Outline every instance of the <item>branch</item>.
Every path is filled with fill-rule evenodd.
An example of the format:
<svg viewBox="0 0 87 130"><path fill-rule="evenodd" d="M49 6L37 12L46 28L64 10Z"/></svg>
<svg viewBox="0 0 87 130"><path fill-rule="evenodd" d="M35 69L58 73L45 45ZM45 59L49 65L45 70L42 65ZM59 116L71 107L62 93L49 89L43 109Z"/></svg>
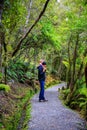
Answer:
<svg viewBox="0 0 87 130"><path fill-rule="evenodd" d="M28 31L19 42L18 45L17 45L15 50L13 51L12 56L12 57L15 56L15 55L18 51L19 50L22 43L31 31L38 22L43 15L45 11L50 0L47 0L43 8L43 9L34 23L29 29Z"/></svg>
<svg viewBox="0 0 87 130"><path fill-rule="evenodd" d="M24 34L26 34L27 30L27 26L29 22L31 9L32 5L32 0L29 0L29 5L28 10L28 14L26 18L26 21L24 29Z"/></svg>
<svg viewBox="0 0 87 130"><path fill-rule="evenodd" d="M28 15L27 15L25 27L26 27L29 21L31 8L32 6L32 0L30 0L30 4L28 8Z"/></svg>
<svg viewBox="0 0 87 130"><path fill-rule="evenodd" d="M83 66L83 60L82 62L79 69L76 80L75 79L75 83L76 83L80 76L82 72ZM83 55L85 57L87 54L87 48L86 48Z"/></svg>

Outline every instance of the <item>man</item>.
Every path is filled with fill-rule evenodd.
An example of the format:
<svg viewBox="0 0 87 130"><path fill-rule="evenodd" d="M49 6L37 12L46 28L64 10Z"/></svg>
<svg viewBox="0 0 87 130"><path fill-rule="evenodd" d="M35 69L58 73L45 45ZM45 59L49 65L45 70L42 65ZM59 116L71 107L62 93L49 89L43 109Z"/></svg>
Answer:
<svg viewBox="0 0 87 130"><path fill-rule="evenodd" d="M45 99L44 94L44 89L46 76L45 74L46 72L46 62L44 61L37 67L38 69L38 78L40 85L40 89L39 98L39 102L42 102L49 101Z"/></svg>

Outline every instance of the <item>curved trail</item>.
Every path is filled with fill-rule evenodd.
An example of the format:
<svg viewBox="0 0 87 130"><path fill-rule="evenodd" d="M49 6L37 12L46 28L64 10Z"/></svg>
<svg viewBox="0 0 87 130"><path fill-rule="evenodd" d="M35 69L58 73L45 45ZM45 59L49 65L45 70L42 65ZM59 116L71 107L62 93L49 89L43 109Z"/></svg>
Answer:
<svg viewBox="0 0 87 130"><path fill-rule="evenodd" d="M60 87L64 86L64 83L62 83L58 85L48 89L45 92L45 96L48 100L48 102L38 102L38 94L37 94L32 98L31 102L32 106L32 110L31 115L32 117L30 121L29 122L29 126L28 130L87 130L85 129L84 128L84 120L80 118L80 116L75 112L70 109L69 109L62 105L61 101L58 98L58 88L62 88Z"/></svg>

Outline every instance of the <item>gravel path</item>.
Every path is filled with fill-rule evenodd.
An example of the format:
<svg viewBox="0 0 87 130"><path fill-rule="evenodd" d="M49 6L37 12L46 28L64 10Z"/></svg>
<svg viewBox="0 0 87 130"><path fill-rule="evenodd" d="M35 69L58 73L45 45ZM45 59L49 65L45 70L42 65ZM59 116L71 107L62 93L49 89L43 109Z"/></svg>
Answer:
<svg viewBox="0 0 87 130"><path fill-rule="evenodd" d="M38 102L38 94L37 94L33 97L31 101L32 105L32 110L31 115L32 117L30 121L29 122L29 126L28 130L87 130L85 129L84 128L84 120L80 118L80 116L75 112L63 106L61 102L58 98L58 88L60 88L65 85L62 83L57 86L55 86L46 90L45 92L45 96L48 100L48 102Z"/></svg>

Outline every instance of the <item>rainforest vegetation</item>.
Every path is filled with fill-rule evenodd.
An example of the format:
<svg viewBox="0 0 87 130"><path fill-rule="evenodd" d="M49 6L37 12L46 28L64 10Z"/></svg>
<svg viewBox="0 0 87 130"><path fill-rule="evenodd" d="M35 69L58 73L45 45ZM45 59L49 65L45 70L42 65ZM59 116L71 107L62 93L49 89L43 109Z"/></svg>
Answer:
<svg viewBox="0 0 87 130"><path fill-rule="evenodd" d="M37 68L40 59L44 59L47 63L47 76L46 87L59 82L63 81L67 83L67 86L60 90L61 98L64 99L64 103L71 108L79 111L83 117L87 120L87 0L0 0L0 130L16 130L20 127L21 129L27 129L27 121L29 118L30 105L29 101L31 97L34 93L38 91Z"/></svg>

